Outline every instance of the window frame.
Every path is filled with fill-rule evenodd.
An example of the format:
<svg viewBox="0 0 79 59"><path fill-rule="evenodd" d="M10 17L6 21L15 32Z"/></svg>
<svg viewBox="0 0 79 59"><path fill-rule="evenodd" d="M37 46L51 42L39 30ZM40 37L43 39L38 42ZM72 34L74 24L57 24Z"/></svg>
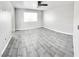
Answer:
<svg viewBox="0 0 79 59"><path fill-rule="evenodd" d="M24 17L24 22L33 22L37 22L38 20L38 12L34 11L24 11L24 13L22 14L29 13L36 13L37 14L36 19L37 20L31 20L27 21L29 20L26 21L25 18L25 14Z"/></svg>

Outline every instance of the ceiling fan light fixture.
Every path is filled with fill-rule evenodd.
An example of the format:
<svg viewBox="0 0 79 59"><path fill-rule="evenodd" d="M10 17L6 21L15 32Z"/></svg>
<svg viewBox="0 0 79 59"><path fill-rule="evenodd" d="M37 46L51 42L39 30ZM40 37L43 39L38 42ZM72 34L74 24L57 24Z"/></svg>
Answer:
<svg viewBox="0 0 79 59"><path fill-rule="evenodd" d="M42 4L43 1L38 1L38 6L48 6L48 4Z"/></svg>

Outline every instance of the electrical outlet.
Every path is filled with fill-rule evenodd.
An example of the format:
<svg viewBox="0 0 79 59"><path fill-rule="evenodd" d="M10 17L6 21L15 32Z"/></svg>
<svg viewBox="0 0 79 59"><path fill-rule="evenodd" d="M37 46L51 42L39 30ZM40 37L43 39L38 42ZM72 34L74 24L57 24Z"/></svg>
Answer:
<svg viewBox="0 0 79 59"><path fill-rule="evenodd" d="M5 39L6 41L6 38Z"/></svg>

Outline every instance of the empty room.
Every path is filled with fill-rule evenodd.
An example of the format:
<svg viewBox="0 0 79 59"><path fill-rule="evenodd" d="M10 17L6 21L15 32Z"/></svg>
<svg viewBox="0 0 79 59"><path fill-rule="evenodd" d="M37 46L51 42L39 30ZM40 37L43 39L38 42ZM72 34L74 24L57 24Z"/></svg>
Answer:
<svg viewBox="0 0 79 59"><path fill-rule="evenodd" d="M74 57L79 56L79 52L78 54L79 49L78 44L79 44L78 37L79 34L78 33L79 26L76 28L79 23L77 23L78 21L77 19L79 18L77 13L79 13L79 2L69 1L0 1L0 56L3 57ZM74 26L74 30L73 28Z"/></svg>

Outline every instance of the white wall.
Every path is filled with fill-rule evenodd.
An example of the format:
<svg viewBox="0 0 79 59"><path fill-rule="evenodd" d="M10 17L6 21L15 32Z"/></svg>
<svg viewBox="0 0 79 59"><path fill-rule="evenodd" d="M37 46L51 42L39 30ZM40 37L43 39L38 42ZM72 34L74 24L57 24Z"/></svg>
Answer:
<svg viewBox="0 0 79 59"><path fill-rule="evenodd" d="M55 31L63 33L72 35L73 33L73 12L74 8L73 10L74 5L73 7L73 2L67 2L63 3L65 2L60 3L62 2L57 2L58 3L55 2L53 3L57 3L55 4L57 5L54 4L49 7L50 8L52 8L45 11L44 12L43 14L44 16L43 20L44 18L44 27L48 28L52 30L56 30ZM52 2L49 2L49 4L52 4ZM54 6L55 6L55 7L54 8Z"/></svg>
<svg viewBox="0 0 79 59"><path fill-rule="evenodd" d="M37 28L42 26L42 11L33 10L25 9L16 8L16 30L24 30L28 29ZM36 22L24 22L24 12L37 12L38 14L38 21Z"/></svg>
<svg viewBox="0 0 79 59"><path fill-rule="evenodd" d="M15 9L11 3L11 9L12 19L11 17L12 21L12 32L15 32Z"/></svg>
<svg viewBox="0 0 79 59"><path fill-rule="evenodd" d="M73 37L74 51L74 55L75 57L79 57L79 32L78 28L79 22L79 1L75 1L74 4L74 23L73 30L74 28Z"/></svg>
<svg viewBox="0 0 79 59"><path fill-rule="evenodd" d="M0 2L0 57L2 55L10 40L12 35L12 7L10 3L11 2Z"/></svg>

